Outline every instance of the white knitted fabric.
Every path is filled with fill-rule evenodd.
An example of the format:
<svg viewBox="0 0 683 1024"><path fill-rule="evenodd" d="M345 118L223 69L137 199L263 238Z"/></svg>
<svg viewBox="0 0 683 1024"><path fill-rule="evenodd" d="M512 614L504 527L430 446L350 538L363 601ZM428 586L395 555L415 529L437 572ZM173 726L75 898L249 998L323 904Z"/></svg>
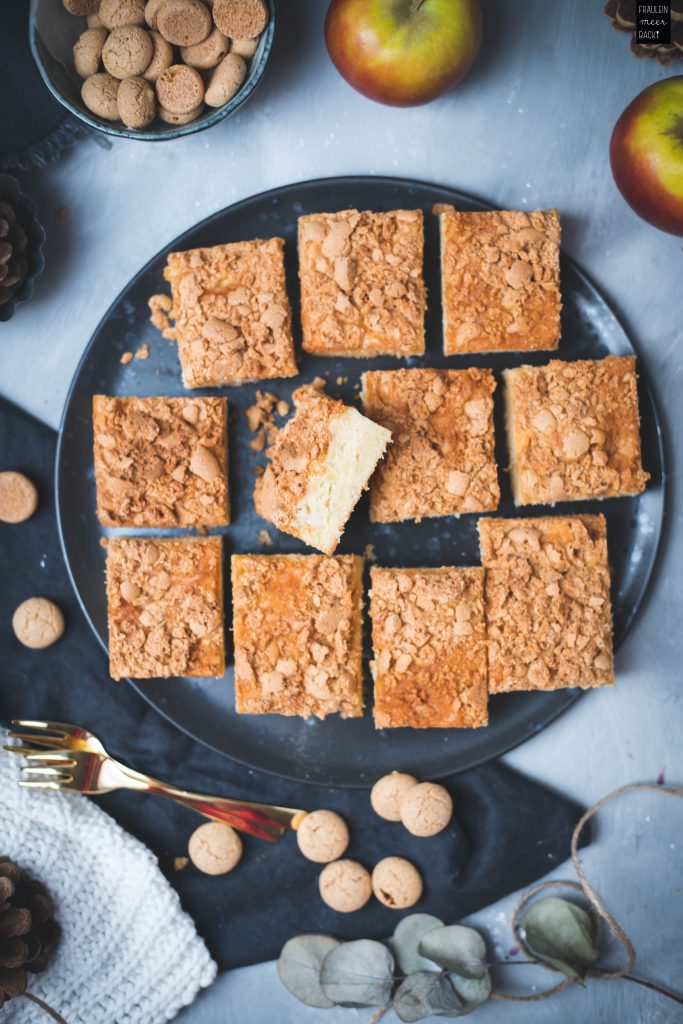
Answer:
<svg viewBox="0 0 683 1024"><path fill-rule="evenodd" d="M0 855L8 855L46 883L56 903L56 913L63 935L49 968L41 975L29 975L29 990L49 1003L71 1024L164 1024L195 999L199 989L211 984L217 969L188 915L181 908L177 894L163 876L152 853L89 800L78 795L25 790L17 785L19 758L0 752ZM0 1014L1 1024L47 1024L49 1018L28 1000L17 998L6 1003Z"/></svg>

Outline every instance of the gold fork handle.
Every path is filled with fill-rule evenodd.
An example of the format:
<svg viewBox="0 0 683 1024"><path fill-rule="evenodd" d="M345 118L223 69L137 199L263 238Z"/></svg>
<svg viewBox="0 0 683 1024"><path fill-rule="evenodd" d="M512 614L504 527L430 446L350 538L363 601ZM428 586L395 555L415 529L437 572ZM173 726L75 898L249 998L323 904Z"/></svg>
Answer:
<svg viewBox="0 0 683 1024"><path fill-rule="evenodd" d="M234 827L266 839L274 841L288 829L296 830L306 812L303 810L219 797L183 790L122 765L117 764L121 771L136 784L136 789L169 798L193 809L207 817L227 823Z"/></svg>

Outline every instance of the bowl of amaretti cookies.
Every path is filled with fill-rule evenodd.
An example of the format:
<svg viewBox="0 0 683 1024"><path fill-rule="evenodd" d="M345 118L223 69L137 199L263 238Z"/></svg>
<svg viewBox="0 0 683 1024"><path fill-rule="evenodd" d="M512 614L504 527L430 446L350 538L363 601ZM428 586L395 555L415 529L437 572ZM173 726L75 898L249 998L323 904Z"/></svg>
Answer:
<svg viewBox="0 0 683 1024"><path fill-rule="evenodd" d="M235 112L250 97L262 77L271 51L274 29L274 0L31 0L30 46L42 77L56 99L82 121L107 134L149 140L172 139L208 128Z"/></svg>

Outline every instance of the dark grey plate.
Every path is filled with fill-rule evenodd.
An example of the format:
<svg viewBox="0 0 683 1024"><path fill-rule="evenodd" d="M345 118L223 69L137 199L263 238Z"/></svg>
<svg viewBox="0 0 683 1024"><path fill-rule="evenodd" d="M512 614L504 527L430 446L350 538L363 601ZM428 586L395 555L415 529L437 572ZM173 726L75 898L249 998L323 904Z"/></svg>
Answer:
<svg viewBox="0 0 683 1024"><path fill-rule="evenodd" d="M150 395L183 393L175 345L161 338L148 322L148 296L165 289L162 273L167 251L275 235L286 238L288 286L295 308L295 337L298 333L296 221L301 214L354 207L381 210L422 207L426 214L426 279L429 292L427 356L408 365L452 366L487 365L496 371L523 362L545 363L548 353L521 357L513 354L444 359L441 350L437 229L430 207L437 202L453 202L462 209L486 208L484 203L449 189L405 180L358 177L298 183L247 199L209 218L174 241L137 274L106 313L84 353L68 395L60 434L56 472L58 518L65 557L78 598L99 641L106 647L107 627L102 531L96 519L92 450L91 403L93 393ZM386 770L399 767L427 778L440 777L499 755L539 731L575 700L581 691L503 695L492 698L490 726L479 730L374 730L370 711L361 719L344 721L335 716L321 722L270 716L236 716L233 705L232 667L223 680L150 680L131 684L166 717L202 742L250 766L297 779L333 785L365 785ZM645 494L634 498L556 507L556 513L601 511L607 514L613 585L615 644L620 646L641 604L654 566L664 511L664 461L660 422L640 365L643 461L652 478ZM268 525L254 514L252 499L254 458L243 410L253 402L256 388L270 389L287 400L293 388L320 374L330 378L329 392L352 402L357 398L359 376L367 367L397 367L398 360L328 360L299 353L301 372L296 379L226 389L232 409L230 447L233 524L224 530L227 552L307 552L306 546L270 528L275 544L264 549L257 534ZM476 515L378 527L368 522L367 494L354 512L338 550L361 553L372 543L380 565L479 565ZM596 288L567 256L562 256L563 334L559 356L566 359L634 353L629 338ZM538 509L520 513L514 509L506 473L501 473L501 515L538 514ZM120 355L147 341L151 358L121 366ZM498 465L506 466L499 392L497 398Z"/></svg>

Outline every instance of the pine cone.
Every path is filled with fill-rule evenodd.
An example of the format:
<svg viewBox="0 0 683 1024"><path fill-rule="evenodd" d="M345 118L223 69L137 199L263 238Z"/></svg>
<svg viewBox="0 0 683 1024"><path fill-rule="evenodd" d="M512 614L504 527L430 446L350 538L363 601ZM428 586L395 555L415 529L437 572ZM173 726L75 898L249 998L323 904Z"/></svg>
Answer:
<svg viewBox="0 0 683 1024"><path fill-rule="evenodd" d="M9 202L0 201L0 305L5 304L11 298L14 291L25 278L28 268L28 264L26 256L27 242L27 234L18 222L14 208Z"/></svg>
<svg viewBox="0 0 683 1024"><path fill-rule="evenodd" d="M672 0L671 7L671 42L667 44L638 44L635 40L636 16L637 0L607 0L604 10L606 15L612 22L614 28L631 34L631 52L638 57L654 57L660 63L664 65L683 57L683 0Z"/></svg>
<svg viewBox="0 0 683 1024"><path fill-rule="evenodd" d="M38 973L44 970L59 938L59 927L53 917L53 903L45 887L41 882L29 878L9 857L0 857L0 1009L7 1000L24 992L27 985L27 972Z"/></svg>

